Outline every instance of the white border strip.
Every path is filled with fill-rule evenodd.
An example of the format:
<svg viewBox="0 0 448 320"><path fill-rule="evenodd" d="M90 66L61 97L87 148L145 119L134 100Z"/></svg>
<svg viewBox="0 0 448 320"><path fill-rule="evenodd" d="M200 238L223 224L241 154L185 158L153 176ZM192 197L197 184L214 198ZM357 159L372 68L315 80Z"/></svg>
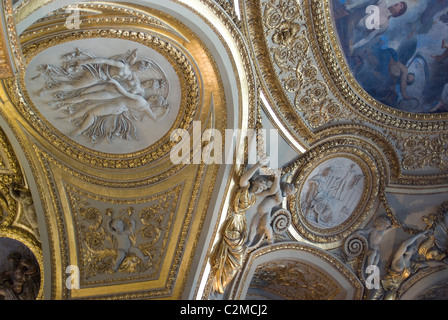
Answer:
<svg viewBox="0 0 448 320"><path fill-rule="evenodd" d="M274 121L281 131L286 137L289 142L294 146L294 148L302 153L304 153L308 150L298 142L292 136L289 132L283 125L278 118L274 112L272 108L268 102L262 91L260 91L260 97L267 110Z"/></svg>

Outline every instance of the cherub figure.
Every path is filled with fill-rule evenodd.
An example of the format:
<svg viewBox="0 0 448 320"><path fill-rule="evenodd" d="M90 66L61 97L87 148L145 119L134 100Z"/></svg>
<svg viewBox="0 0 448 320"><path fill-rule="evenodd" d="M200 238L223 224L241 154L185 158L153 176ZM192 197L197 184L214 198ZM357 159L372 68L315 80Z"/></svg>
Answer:
<svg viewBox="0 0 448 320"><path fill-rule="evenodd" d="M271 194L265 197L257 207L257 212L252 222L247 243L248 246L256 245L264 235L266 235L269 243L272 244L274 240L274 236L271 224L271 217L273 208L279 205L283 202L283 198L294 194L296 190L293 184L285 182L280 177L282 169L278 169L274 175L274 180L270 189Z"/></svg>
<svg viewBox="0 0 448 320"><path fill-rule="evenodd" d="M135 229L135 221L132 219L130 219L130 226L121 218L113 218L111 214L111 218L107 226L109 231L117 241L118 245L117 252L117 257L114 263L113 271L116 272L128 254L134 254L144 262L145 262L150 258L144 255L140 249L134 245L133 241L131 240L131 236L133 236Z"/></svg>
<svg viewBox="0 0 448 320"><path fill-rule="evenodd" d="M374 221L374 226L366 229L359 230L358 233L362 235L368 236L368 242L369 250L367 254L367 261L368 265L377 265L379 261L380 257L380 244L382 240L386 233L396 228L392 224L389 218L385 216L380 216Z"/></svg>

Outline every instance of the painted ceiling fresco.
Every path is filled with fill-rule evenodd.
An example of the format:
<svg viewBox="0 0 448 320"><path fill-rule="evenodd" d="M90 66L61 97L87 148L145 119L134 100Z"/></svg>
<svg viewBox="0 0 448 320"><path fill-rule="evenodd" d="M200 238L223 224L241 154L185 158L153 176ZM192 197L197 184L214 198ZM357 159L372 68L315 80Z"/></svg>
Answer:
<svg viewBox="0 0 448 320"><path fill-rule="evenodd" d="M354 77L366 92L374 98L385 105L402 111L414 113L439 113L448 111L448 75L447 71L448 63L448 0L429 0L425 1L411 0L404 1L392 0L333 0L332 8L335 24L342 50Z"/></svg>

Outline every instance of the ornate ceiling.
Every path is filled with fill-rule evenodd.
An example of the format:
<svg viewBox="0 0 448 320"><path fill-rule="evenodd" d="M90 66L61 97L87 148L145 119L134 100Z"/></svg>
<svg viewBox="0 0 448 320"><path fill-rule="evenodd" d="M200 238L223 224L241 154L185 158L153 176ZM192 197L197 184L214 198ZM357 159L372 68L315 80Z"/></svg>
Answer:
<svg viewBox="0 0 448 320"><path fill-rule="evenodd" d="M445 258L448 248L446 205L448 185L447 152L448 119L444 103L446 68L443 38L448 1L429 2L426 6L409 0L405 12L370 36L367 47L357 43L357 21L351 7L373 5L372 13L363 11L361 17L392 11L392 4L382 1L348 1L345 6L338 0L261 0L253 1L169 0L89 1L29 0L18 1L2 0L0 120L0 206L0 274L4 282L15 283L10 271L17 267L30 272L32 279L14 290L0 288L0 299L287 299L291 300L442 299L447 295L440 285L448 279ZM405 63L406 71L385 53L398 52L399 57L412 43L414 50ZM400 37L399 30L412 22L415 27L408 38ZM427 49L429 36L443 44L440 49ZM405 72L416 78L412 84L399 81ZM7 260L15 254L16 264Z"/></svg>

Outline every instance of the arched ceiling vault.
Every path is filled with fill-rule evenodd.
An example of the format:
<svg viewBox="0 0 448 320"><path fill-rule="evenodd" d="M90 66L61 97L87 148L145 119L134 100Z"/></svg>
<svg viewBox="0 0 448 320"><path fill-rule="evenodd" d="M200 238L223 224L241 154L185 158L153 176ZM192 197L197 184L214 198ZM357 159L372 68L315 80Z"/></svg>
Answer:
<svg viewBox="0 0 448 320"><path fill-rule="evenodd" d="M384 297L413 297L417 288L431 292L435 274L445 278L444 265L428 252L444 253L445 200L448 185L447 166L447 112L424 112L394 107L374 96L351 66L358 56L346 54L344 33L340 29L349 13L337 0L267 0L245 1L179 0L67 1L61 0L17 1L3 0L1 70L0 192L3 209L0 222L0 240L21 242L34 256L40 271L37 299L360 299ZM275 137L256 135L257 146L268 139L265 151L257 149L259 157L266 153L272 160L260 173L270 177L279 166L281 176L294 186L296 193L283 197L272 214L275 237L266 239L257 211L262 205L259 197L241 218L233 205L241 178L250 168L251 150L244 136L256 128ZM420 245L420 263L438 262L436 268L399 281L388 273L390 259L401 242L426 230L432 230L438 235L431 250ZM386 217L392 228L378 254L384 292L367 291L364 265L370 242L358 232L373 225L378 217ZM27 216L27 204L13 198L10 188L30 192L37 217L37 226ZM229 245L239 261L229 269L217 263L221 246ZM225 130L243 132L236 139L231 160L223 158ZM313 190L316 180L330 189L330 180L336 183L320 202ZM231 278L217 283L216 274Z"/></svg>

